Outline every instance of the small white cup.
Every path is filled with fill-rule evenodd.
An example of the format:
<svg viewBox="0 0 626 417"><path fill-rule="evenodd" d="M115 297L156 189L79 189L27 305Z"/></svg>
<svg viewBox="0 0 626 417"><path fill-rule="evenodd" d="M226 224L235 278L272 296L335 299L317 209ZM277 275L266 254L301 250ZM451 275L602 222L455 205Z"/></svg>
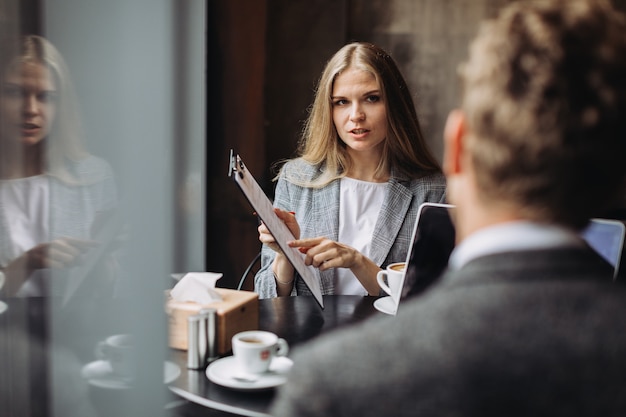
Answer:
<svg viewBox="0 0 626 417"><path fill-rule="evenodd" d="M104 341L99 342L96 348L96 357L109 362L113 373L121 377L130 378L135 376L136 363L135 351L136 349L133 336L129 334L118 334L107 337Z"/></svg>
<svg viewBox="0 0 626 417"><path fill-rule="evenodd" d="M386 269L378 272L377 277L377 281L379 285L385 292L391 296L393 300L396 304L399 300L402 288L403 280L406 269L406 263L404 262L389 264Z"/></svg>
<svg viewBox="0 0 626 417"><path fill-rule="evenodd" d="M241 371L251 374L259 374L267 372L274 358L287 355L289 348L285 340L270 332L264 331L246 331L235 334L232 338L232 347L236 362L239 366Z"/></svg>

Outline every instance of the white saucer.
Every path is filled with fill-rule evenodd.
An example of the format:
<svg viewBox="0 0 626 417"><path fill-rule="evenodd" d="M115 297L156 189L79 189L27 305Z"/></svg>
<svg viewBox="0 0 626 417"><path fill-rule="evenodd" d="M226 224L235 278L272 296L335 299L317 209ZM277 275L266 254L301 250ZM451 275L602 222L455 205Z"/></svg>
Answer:
<svg viewBox="0 0 626 417"><path fill-rule="evenodd" d="M88 380L89 384L100 388L109 389L127 389L133 387L133 379L121 377L113 373L109 362L104 360L97 360L86 365L82 368L81 373L82 377ZM167 360L164 364L164 383L167 384L175 380L181 373L179 366Z"/></svg>
<svg viewBox="0 0 626 417"><path fill-rule="evenodd" d="M397 310L397 307L391 296L385 296L374 301L374 307L378 310L386 314L395 315Z"/></svg>
<svg viewBox="0 0 626 417"><path fill-rule="evenodd" d="M235 360L234 356L229 356L211 363L206 370L206 374L209 380L219 385L239 390L246 391L265 390L279 386L285 383L287 379L287 375L293 364L292 360L286 357L278 357L273 360L270 369L267 373L252 376L253 380L247 381L234 378L242 374Z"/></svg>

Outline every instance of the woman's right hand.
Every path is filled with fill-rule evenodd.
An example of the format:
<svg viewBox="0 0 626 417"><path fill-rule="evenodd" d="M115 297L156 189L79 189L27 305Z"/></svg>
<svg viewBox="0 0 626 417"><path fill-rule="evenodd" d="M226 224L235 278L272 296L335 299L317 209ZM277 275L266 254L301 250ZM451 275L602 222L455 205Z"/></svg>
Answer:
<svg viewBox="0 0 626 417"><path fill-rule="evenodd" d="M278 217L282 220L289 229L295 238L295 239L299 239L300 233L299 225L293 212L286 211L278 208L274 208L274 211ZM282 254L282 251L273 236L265 224L262 221L258 228L260 242L266 245L278 253Z"/></svg>

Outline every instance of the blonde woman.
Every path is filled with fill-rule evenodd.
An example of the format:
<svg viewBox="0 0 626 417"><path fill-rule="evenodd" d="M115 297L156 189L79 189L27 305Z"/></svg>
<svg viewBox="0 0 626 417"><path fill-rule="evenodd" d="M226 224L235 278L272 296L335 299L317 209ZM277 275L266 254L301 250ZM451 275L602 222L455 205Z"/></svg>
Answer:
<svg viewBox="0 0 626 417"><path fill-rule="evenodd" d="M274 202L277 214L290 228L297 240L288 243L305 253L305 263L314 267L319 278L323 294L379 295L380 289L376 281L376 273L387 264L405 260L418 207L425 202L443 202L445 198L445 181L436 160L426 146L408 87L391 56L378 46L367 43L351 43L340 49L328 62L320 78L314 101L301 140L298 157L284 163L278 176ZM278 246L263 223L259 228L259 239L263 243L261 268L255 278L255 289L262 298L286 295L311 294Z"/></svg>
<svg viewBox="0 0 626 417"><path fill-rule="evenodd" d="M55 284L49 281L50 269L63 270L76 265L83 253L98 243L92 240L94 227L100 216L115 207L117 198L112 170L107 162L88 153L83 146L74 94L66 64L57 49L44 38L37 36L25 36L17 47L17 53L2 64L0 98L0 282L5 282L0 291L7 295L48 295Z"/></svg>

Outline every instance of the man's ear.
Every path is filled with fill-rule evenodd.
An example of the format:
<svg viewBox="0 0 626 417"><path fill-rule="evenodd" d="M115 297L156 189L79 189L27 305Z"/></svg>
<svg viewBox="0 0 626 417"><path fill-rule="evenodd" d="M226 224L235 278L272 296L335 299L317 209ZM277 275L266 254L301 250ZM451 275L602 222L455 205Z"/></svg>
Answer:
<svg viewBox="0 0 626 417"><path fill-rule="evenodd" d="M466 131L465 116L461 110L452 110L448 116L444 132L444 144L443 167L444 174L447 176L457 174L461 172L463 168L461 162L462 159L464 139Z"/></svg>

